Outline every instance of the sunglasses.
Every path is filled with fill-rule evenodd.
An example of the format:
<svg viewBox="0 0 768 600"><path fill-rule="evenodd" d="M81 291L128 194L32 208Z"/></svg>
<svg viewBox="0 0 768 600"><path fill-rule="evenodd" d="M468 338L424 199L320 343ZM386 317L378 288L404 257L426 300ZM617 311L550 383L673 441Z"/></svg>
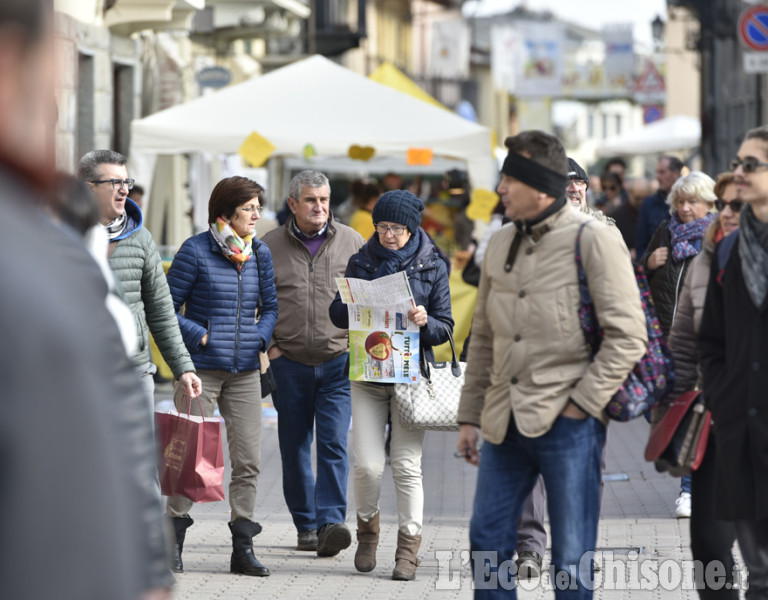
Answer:
<svg viewBox="0 0 768 600"><path fill-rule="evenodd" d="M735 200L728 202L720 198L717 198L714 203L718 211L722 211L727 206L731 208L734 213L739 213L743 205L743 202Z"/></svg>
<svg viewBox="0 0 768 600"><path fill-rule="evenodd" d="M734 158L730 164L731 170L734 171L740 166L742 167L744 173L752 173L756 171L758 167L768 167L768 163L759 161L756 157L749 156L744 159Z"/></svg>

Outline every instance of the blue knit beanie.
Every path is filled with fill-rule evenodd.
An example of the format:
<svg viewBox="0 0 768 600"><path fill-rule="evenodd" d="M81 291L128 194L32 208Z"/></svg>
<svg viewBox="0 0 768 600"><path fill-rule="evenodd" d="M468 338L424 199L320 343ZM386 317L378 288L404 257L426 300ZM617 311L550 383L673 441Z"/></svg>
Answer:
<svg viewBox="0 0 768 600"><path fill-rule="evenodd" d="M394 190L383 193L374 205L372 216L374 224L381 222L397 223L407 227L411 234L417 231L421 223L421 212L425 208L422 200L406 190Z"/></svg>

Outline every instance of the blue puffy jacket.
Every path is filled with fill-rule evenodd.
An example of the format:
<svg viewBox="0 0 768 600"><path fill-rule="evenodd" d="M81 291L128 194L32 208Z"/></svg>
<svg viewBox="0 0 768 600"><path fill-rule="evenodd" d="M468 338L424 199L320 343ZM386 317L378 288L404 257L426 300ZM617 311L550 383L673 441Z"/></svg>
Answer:
<svg viewBox="0 0 768 600"><path fill-rule="evenodd" d="M266 350L277 319L277 299L271 254L267 246L257 239L253 240L254 253L258 252L261 274L258 273L256 255L244 264L241 271L225 256L210 233L206 231L186 240L175 257L167 275L184 342L197 369L208 370L223 370L234 373L259 369L258 352ZM255 321L260 286L262 305L260 321ZM209 336L206 346L201 346L200 341L207 332ZM180 309L186 304L184 314Z"/></svg>
<svg viewBox="0 0 768 600"><path fill-rule="evenodd" d="M411 260L400 266L407 274L416 305L423 305L427 312L428 322L420 331L421 349L428 361L435 361L432 347L448 341L448 331L453 331L454 322L452 318L448 270L446 263L427 234L421 229L420 246ZM381 262L370 250L368 241L359 252L351 257L344 277L372 280ZM347 308L337 293L329 309L331 320L337 328L347 329L349 325Z"/></svg>

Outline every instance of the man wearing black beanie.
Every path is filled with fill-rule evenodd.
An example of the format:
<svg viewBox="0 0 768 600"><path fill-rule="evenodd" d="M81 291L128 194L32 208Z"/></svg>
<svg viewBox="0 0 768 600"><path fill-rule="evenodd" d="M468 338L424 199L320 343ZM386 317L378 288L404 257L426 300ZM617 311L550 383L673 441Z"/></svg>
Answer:
<svg viewBox="0 0 768 600"><path fill-rule="evenodd" d="M574 208L565 196L568 164L562 144L554 137L541 131L526 131L505 141L509 153L502 168L502 180L497 189L511 223L492 236L482 267L465 383L457 419L461 425L458 448L470 463L480 464L470 534L476 598L506 597L516 571L510 555L517 542L516 526L524 502L541 474L547 491L552 543L551 580L559 585L556 595L567 589L581 598L592 598L592 554L596 544L599 501L600 466L608 419L604 409L646 348L646 326L628 250L611 228ZM604 338L593 361L579 321L580 296L575 254L579 231L582 263ZM480 432L485 440L481 461L477 448Z"/></svg>

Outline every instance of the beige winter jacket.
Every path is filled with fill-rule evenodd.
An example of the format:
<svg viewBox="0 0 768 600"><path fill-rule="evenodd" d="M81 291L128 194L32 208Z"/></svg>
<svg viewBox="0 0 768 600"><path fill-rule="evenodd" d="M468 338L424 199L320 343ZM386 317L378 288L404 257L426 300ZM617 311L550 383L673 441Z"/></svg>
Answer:
<svg viewBox="0 0 768 600"><path fill-rule="evenodd" d="M645 320L628 250L624 244L608 227L566 204L564 208L534 226L530 236L524 236L511 272L505 272L505 262L517 229L511 223L492 236L483 264L473 325L466 376L457 420L461 423L480 425L485 440L497 444L504 440L512 414L520 432L529 437L539 437L548 431L571 397L577 405L606 424L604 408L636 362L644 353L647 342ZM591 363L578 315L579 291L575 258L575 242L579 225L585 221L592 221L586 226L581 242L582 258L592 298L605 335L599 352Z"/></svg>
<svg viewBox="0 0 768 600"><path fill-rule="evenodd" d="M278 347L289 359L307 365L315 366L339 356L347 347L347 332L337 328L331 323L328 310L338 290L334 278L344 276L348 261L364 244L363 238L354 230L330 218L325 241L313 257L295 233L292 215L284 226L269 232L261 238L272 253L278 300L279 314L270 345Z"/></svg>

